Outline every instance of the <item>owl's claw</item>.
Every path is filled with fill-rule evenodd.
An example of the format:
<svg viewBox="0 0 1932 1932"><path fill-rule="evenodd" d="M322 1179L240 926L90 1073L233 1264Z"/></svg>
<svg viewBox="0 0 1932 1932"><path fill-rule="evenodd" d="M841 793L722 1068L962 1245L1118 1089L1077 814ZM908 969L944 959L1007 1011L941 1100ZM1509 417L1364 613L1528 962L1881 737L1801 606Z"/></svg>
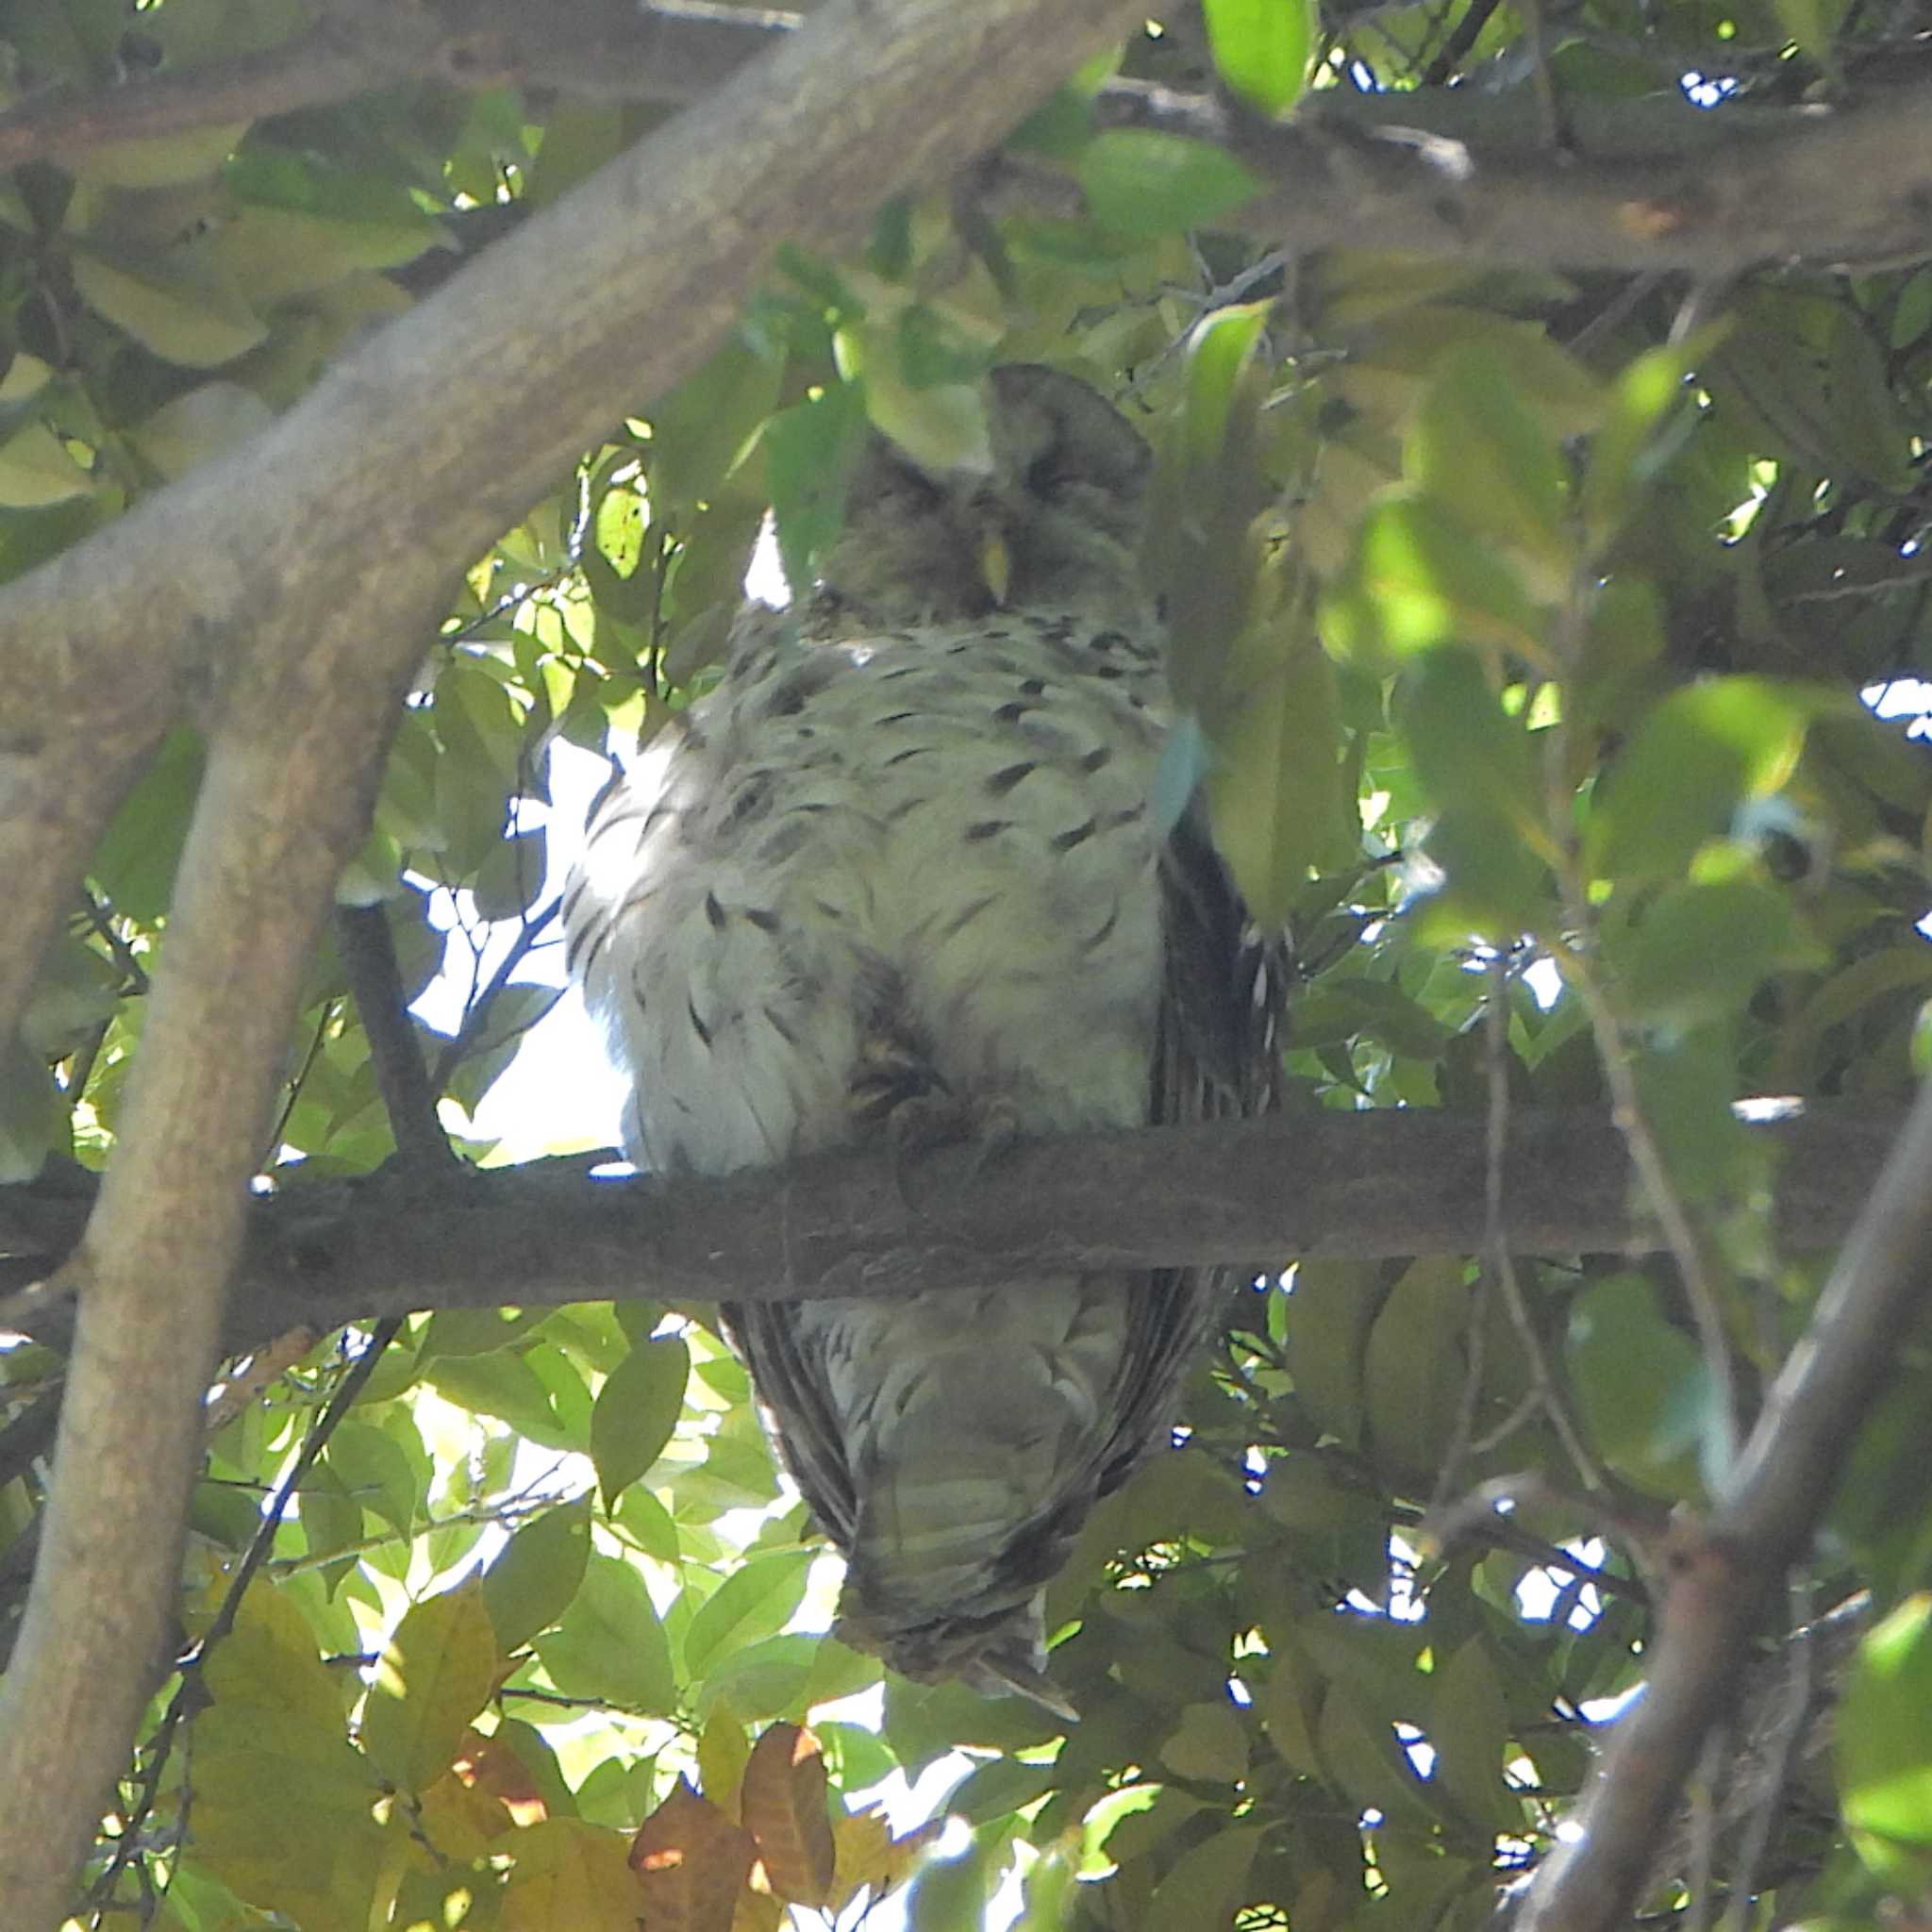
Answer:
<svg viewBox="0 0 1932 1932"><path fill-rule="evenodd" d="M902 1100L885 1118L885 1134L902 1203L909 1208L915 1206L907 1188L908 1171L913 1163L940 1148L966 1143L973 1149L969 1176L975 1177L1007 1155L1022 1137L1018 1112L1004 1096L976 1100L962 1097L945 1088L931 1088Z"/></svg>

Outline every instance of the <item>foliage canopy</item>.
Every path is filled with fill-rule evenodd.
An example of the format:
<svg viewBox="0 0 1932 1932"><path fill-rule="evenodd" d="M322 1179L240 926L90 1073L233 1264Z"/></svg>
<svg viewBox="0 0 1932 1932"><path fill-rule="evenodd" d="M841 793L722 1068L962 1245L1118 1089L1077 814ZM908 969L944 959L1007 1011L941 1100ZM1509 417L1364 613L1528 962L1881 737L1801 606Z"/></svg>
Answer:
<svg viewBox="0 0 1932 1932"><path fill-rule="evenodd" d="M691 377L626 416L463 575L394 732L374 815L287 1046L261 1171L286 1191L413 1156L357 959L375 921L398 966L388 1021L475 946L458 1029L408 1031L460 1153L489 1157L467 1120L541 1020L555 926L551 758L626 751L706 686L765 517L794 589L837 530L841 464L868 419L932 461L974 447L988 368L1037 358L1087 376L1141 422L1159 457L1146 572L1169 601L1183 706L1161 781L1176 803L1201 783L1251 906L1294 936L1291 1107L1454 1108L1498 1156L1519 1109L1563 1102L1615 1107L1662 1232L1658 1253L1307 1263L1260 1274L1189 1390L1184 1440L1099 1510L1056 1591L1058 1671L1084 1721L892 1680L820 1632L833 1582L705 1310L623 1302L533 1313L449 1310L263 1352L213 1395L176 1645L75 1907L77 1923L168 1927L764 1927L857 1918L912 1872L923 1843L847 1798L964 1753L945 1809L973 1828L966 1853L911 1879L915 1927L975 1926L1003 1871L1017 1868L1024 1925L1477 1926L1508 1873L1536 1864L1596 1757L1591 1722L1639 1683L1668 1580L1666 1517L1710 1502L1814 1307L1824 1264L1778 1249L1771 1156L1733 1109L1740 1098L1896 1095L1925 1063L1927 757L1911 726L1928 663L1932 265L1770 268L1719 287L1690 278L1384 253L1365 188L1357 244L1290 258L1246 229L1253 157L1107 110L1126 80L1222 91L1255 117L1464 82L1530 146L1585 110L1692 95L1709 118L1840 97L1924 49L1906 8L1836 0L1587 0L1545 9L1205 0L1057 88L1015 78L1017 192L895 197L849 258L779 249L758 296ZM28 161L0 178L0 579L19 577L266 425L358 338L671 114L514 84L459 90L438 78ZM1656 1855L1647 1900L1730 1907L1733 1924L1861 1924L1886 1898L1924 1907L1932 1828L1924 1341L1902 1336L1895 1381L1855 1429L1855 1464L1790 1590L1797 1624L1870 1589L1874 1627L1854 1667L1822 1639L1814 1676L1852 1674L1831 1757L1807 1712L1766 1722L1797 1803L1764 1796L1717 1750L1707 1807ZM119 807L0 1065L0 1183L113 1154L213 715L175 728ZM294 45L305 19L282 0L15 0L4 33L24 85L134 89ZM0 1589L25 1588L62 1366L38 1342L0 1354ZM0 1193L0 1254L36 1257L29 1215Z"/></svg>

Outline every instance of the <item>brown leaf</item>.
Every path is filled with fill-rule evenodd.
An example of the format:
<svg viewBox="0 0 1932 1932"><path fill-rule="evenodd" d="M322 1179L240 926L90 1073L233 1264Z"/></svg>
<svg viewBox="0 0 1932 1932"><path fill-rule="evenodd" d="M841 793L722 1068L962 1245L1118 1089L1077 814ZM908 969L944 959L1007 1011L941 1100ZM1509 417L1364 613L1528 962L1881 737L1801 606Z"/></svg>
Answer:
<svg viewBox="0 0 1932 1932"><path fill-rule="evenodd" d="M760 1736L744 1769L740 1790L741 1817L757 1843L773 1892L788 1902L816 1907L829 1902L835 1869L835 1844L826 1803L827 1778L818 1740L808 1731L787 1722L773 1723Z"/></svg>
<svg viewBox="0 0 1932 1932"><path fill-rule="evenodd" d="M533 1775L519 1757L501 1740L472 1728L453 1766L454 1774L464 1784L490 1794L501 1801L517 1825L527 1827L547 1818L547 1805Z"/></svg>
<svg viewBox="0 0 1932 1932"><path fill-rule="evenodd" d="M785 1905L769 1891L749 1885L740 1893L730 1932L782 1932L788 1917Z"/></svg>
<svg viewBox="0 0 1932 1932"><path fill-rule="evenodd" d="M646 1818L632 1840L629 1863L638 1875L644 1916L653 1932L730 1932L739 1895L749 1874L757 1851L752 1836L681 1779L672 1793Z"/></svg>

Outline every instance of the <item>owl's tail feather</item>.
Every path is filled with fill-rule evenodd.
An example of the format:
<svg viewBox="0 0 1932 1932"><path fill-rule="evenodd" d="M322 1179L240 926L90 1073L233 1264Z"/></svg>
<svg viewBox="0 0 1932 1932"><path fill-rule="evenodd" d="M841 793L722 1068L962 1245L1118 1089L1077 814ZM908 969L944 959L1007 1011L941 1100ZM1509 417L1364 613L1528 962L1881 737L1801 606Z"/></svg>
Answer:
<svg viewBox="0 0 1932 1932"><path fill-rule="evenodd" d="M1024 1697L1066 1724L1078 1723L1080 1713L1038 1662L1028 1656L999 1648L981 1657L963 1674L963 1680L985 1695L1017 1695Z"/></svg>

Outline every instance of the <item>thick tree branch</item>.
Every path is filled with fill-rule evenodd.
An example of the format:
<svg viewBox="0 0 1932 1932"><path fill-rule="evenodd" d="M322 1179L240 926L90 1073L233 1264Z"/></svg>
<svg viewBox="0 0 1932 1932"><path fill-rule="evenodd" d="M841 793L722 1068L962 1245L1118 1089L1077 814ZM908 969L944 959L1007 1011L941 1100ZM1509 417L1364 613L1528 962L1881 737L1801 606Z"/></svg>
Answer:
<svg viewBox="0 0 1932 1932"><path fill-rule="evenodd" d="M708 1179L595 1181L582 1158L467 1174L446 1189L389 1177L293 1189L255 1208L224 1345L238 1352L301 1324L318 1327L431 1307L554 1304L612 1295L696 1300L888 1294L1031 1278L1067 1269L1237 1261L1261 1268L1295 1259L1474 1253L1484 1239L1486 1151L1479 1124L1466 1115L1394 1109L1084 1136L1024 1144L985 1170L970 1149L940 1152L904 1177L893 1164L866 1155L823 1156L785 1171ZM1641 1251L1658 1242L1638 1211L1624 1143L1606 1113L1526 1108L1516 1115L1503 1176L1503 1221L1514 1249L1544 1253ZM1865 1179L1882 1160L1902 1115L1838 1105L1760 1129L1780 1146L1779 1237L1791 1251L1824 1248L1844 1235ZM10 1224L32 1228L38 1260L15 1235L15 1274L49 1274L66 1240L78 1239L86 1208L72 1191L0 1190L0 1271ZM58 1298L16 1292L0 1320L58 1342L65 1316Z"/></svg>
<svg viewBox="0 0 1932 1932"><path fill-rule="evenodd" d="M1117 83L1101 101L1103 118L1205 139L1233 150L1269 186L1229 219L1291 253L1372 240L1376 247L1507 263L1644 272L1678 270L1714 280L1767 262L1874 267L1932 257L1932 79L1881 88L1846 108L1700 110L1687 101L1601 104L1580 108L1576 154L1554 154L1524 138L1534 121L1517 104L1460 95L1350 97L1335 92L1312 95L1293 121L1277 126L1234 120L1215 102Z"/></svg>
<svg viewBox="0 0 1932 1932"><path fill-rule="evenodd" d="M1922 1308L1932 1241L1932 1085L1924 1089L1835 1266L1804 1338L1790 1356L1707 1524L1685 1525L1668 1557L1672 1572L1645 1694L1618 1725L1578 1815L1581 1835L1557 1847L1538 1876L1520 1922L1525 1932L1603 1932L1626 1923L1709 1727L1726 1708L1752 1637L1788 1568L1803 1557L1857 1439L1857 1429L1899 1358L1899 1342Z"/></svg>
<svg viewBox="0 0 1932 1932"><path fill-rule="evenodd" d="M716 89L736 70L798 25L795 16L755 8L641 7L629 0L552 0L536 8L524 0L435 0L417 5L333 0L314 28L270 48L90 91L46 89L0 114L0 168L38 159L72 163L105 146L229 125L335 103L415 77L475 90L513 82L590 97L683 106Z"/></svg>
<svg viewBox="0 0 1932 1932"><path fill-rule="evenodd" d="M1292 252L1357 242L1372 231L1379 247L1542 266L1695 274L1715 278L1767 262L1872 266L1932 255L1932 80L1896 78L1902 46L1863 96L1841 108L1767 108L1745 103L1706 111L1681 96L1564 103L1574 152L1555 155L1537 136L1541 121L1516 96L1440 90L1366 96L1338 88L1311 95L1291 122L1276 127L1233 120L1220 102L1121 80L1101 91L1101 120L1188 135L1237 152L1271 187L1231 219ZM755 8L637 6L630 0L558 0L539 10L519 0L435 0L414 7L332 0L316 28L277 47L84 94L49 92L0 115L0 167L37 158L73 162L100 146L326 105L409 76L474 88L510 82L592 98L676 106L702 100L758 52L797 31L797 15ZM1079 194L1066 175L1020 161L1003 172L1005 200L1074 212Z"/></svg>
<svg viewBox="0 0 1932 1932"><path fill-rule="evenodd" d="M834 248L852 239L883 192L956 169L1134 16L1122 0L987 0L963 13L947 0L846 0L727 82L701 115L639 145L365 345L270 431L14 585L5 599L8 681L35 692L46 723L0 739L0 870L15 901L0 968L2 1031L104 816L61 802L122 790L154 735L196 692L213 739L115 1164L65 1279L82 1297L42 1558L0 1712L0 1924L27 1932L59 1923L72 1877L125 1756L176 1581L180 1525L225 1282L238 1254L271 1081L341 857L360 838L386 730L455 570L503 528L627 403L665 390L708 353L781 240Z"/></svg>

